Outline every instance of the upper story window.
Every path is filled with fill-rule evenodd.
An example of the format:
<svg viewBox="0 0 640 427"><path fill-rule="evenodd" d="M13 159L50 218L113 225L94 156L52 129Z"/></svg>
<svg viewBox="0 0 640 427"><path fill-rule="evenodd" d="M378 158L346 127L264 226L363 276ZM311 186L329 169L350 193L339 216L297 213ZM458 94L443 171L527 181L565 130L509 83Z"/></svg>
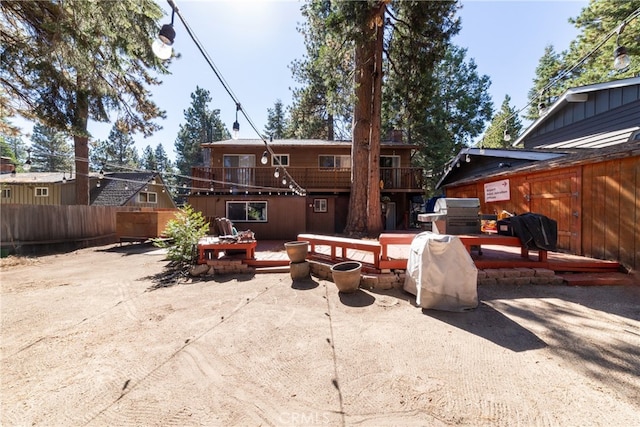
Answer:
<svg viewBox="0 0 640 427"><path fill-rule="evenodd" d="M35 196L38 197L48 197L49 195L49 188L47 187L36 187L35 190Z"/></svg>
<svg viewBox="0 0 640 427"><path fill-rule="evenodd" d="M281 166L288 167L289 165L289 154L274 154L271 158L271 162L272 166Z"/></svg>
<svg viewBox="0 0 640 427"><path fill-rule="evenodd" d="M267 202L263 201L230 201L226 203L226 217L230 220L236 222L267 222Z"/></svg>
<svg viewBox="0 0 640 427"><path fill-rule="evenodd" d="M1 198L11 198L11 188L4 188L2 189Z"/></svg>
<svg viewBox="0 0 640 427"><path fill-rule="evenodd" d="M351 165L351 155L320 155L318 159L319 159L319 169L350 169Z"/></svg>
<svg viewBox="0 0 640 427"><path fill-rule="evenodd" d="M140 192L138 195L138 202L143 203L153 203L153 204L157 203L157 193L153 192Z"/></svg>

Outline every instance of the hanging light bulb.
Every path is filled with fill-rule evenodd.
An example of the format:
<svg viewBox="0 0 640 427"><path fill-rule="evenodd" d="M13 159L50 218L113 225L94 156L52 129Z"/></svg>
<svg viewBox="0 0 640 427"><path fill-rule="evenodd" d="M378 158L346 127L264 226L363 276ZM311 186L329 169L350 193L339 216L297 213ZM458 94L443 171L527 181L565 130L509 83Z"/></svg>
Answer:
<svg viewBox="0 0 640 427"><path fill-rule="evenodd" d="M282 180L282 185L286 185L287 184L287 180L288 179L284 178Z"/></svg>
<svg viewBox="0 0 640 427"><path fill-rule="evenodd" d="M268 152L265 150L263 154L261 159L261 163L264 165L266 165L268 161Z"/></svg>
<svg viewBox="0 0 640 427"><path fill-rule="evenodd" d="M538 105L538 107L539 115L542 116L546 114L547 112L547 108L545 103L541 101Z"/></svg>
<svg viewBox="0 0 640 427"><path fill-rule="evenodd" d="M152 51L158 58L162 60L166 60L170 58L173 50L172 46L174 42L176 34L174 28L173 28L175 12L174 6L172 6L171 24L166 24L162 26L157 39L152 43Z"/></svg>
<svg viewBox="0 0 640 427"><path fill-rule="evenodd" d="M101 185L101 181L98 180L97 184L96 182L96 187L98 187L98 189Z"/></svg>
<svg viewBox="0 0 640 427"><path fill-rule="evenodd" d="M152 185L156 185L157 183L155 175L152 178L151 183Z"/></svg>
<svg viewBox="0 0 640 427"><path fill-rule="evenodd" d="M62 180L63 184L67 182L66 174L64 171L63 174Z"/></svg>
<svg viewBox="0 0 640 427"><path fill-rule="evenodd" d="M508 142L509 141L511 140L511 136L508 130L508 129L505 128L503 134L503 140Z"/></svg>
<svg viewBox="0 0 640 427"><path fill-rule="evenodd" d="M472 162L471 161L471 158L469 154L466 154L465 158L465 162L468 163Z"/></svg>
<svg viewBox="0 0 640 427"><path fill-rule="evenodd" d="M240 126L238 120L238 111L240 111L241 107L240 103L236 103L236 114L235 121L233 124L232 131L232 138L234 139L238 139L239 137L239 132Z"/></svg>
<svg viewBox="0 0 640 427"><path fill-rule="evenodd" d="M275 178L279 178L280 175L279 168L276 168L274 172L274 176Z"/></svg>
<svg viewBox="0 0 640 427"><path fill-rule="evenodd" d="M623 46L617 46L614 52L614 62L613 66L615 70L619 72L623 72L627 70L631 64L631 60L628 54L627 49Z"/></svg>
<svg viewBox="0 0 640 427"><path fill-rule="evenodd" d="M104 170L101 168L98 175L99 179L103 179L104 177Z"/></svg>

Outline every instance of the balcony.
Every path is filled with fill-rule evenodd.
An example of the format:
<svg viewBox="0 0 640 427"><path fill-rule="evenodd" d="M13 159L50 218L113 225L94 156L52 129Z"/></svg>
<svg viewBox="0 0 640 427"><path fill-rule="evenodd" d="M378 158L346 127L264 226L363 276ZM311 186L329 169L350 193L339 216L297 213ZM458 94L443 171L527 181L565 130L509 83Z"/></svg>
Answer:
<svg viewBox="0 0 640 427"><path fill-rule="evenodd" d="M250 191L260 189L283 189L287 188L282 183L283 175L278 178L274 177L274 167L242 167L220 168L192 167L192 182L191 187L196 191L206 191L223 192L234 188L238 190L245 188ZM308 191L323 191L346 192L350 191L351 169L328 169L293 167L287 167L287 172L300 186ZM421 190L423 185L422 168L380 168L380 179L384 184L383 191L415 192Z"/></svg>

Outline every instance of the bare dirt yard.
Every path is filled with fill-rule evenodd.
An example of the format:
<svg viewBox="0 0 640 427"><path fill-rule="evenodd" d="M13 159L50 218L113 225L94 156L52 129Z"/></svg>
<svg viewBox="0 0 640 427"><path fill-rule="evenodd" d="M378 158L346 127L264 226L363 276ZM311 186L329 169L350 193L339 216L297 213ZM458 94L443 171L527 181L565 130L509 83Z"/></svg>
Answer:
<svg viewBox="0 0 640 427"><path fill-rule="evenodd" d="M234 425L427 426L450 425L625 426L640 425L640 286L573 287L561 286L499 286L478 288L481 304L476 310L460 313L421 310L414 305L412 296L399 290L380 292L362 290L350 295L339 294L333 283L315 278L293 283L288 273L260 274L253 276L212 276L205 280L163 281L167 260L151 245L106 246L35 258L1 260L1 424L59 426Z"/></svg>

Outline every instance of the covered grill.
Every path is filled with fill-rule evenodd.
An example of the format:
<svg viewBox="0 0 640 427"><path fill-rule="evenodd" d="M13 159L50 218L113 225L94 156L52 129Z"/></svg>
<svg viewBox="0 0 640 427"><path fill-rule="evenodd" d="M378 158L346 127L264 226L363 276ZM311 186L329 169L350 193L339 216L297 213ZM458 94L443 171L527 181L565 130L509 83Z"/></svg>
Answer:
<svg viewBox="0 0 640 427"><path fill-rule="evenodd" d="M478 198L441 198L436 200L433 213L418 214L418 221L423 222L431 222L432 226L432 232L440 234L449 234L453 235L468 234L479 234L481 229L479 212L480 208L480 202Z"/></svg>

